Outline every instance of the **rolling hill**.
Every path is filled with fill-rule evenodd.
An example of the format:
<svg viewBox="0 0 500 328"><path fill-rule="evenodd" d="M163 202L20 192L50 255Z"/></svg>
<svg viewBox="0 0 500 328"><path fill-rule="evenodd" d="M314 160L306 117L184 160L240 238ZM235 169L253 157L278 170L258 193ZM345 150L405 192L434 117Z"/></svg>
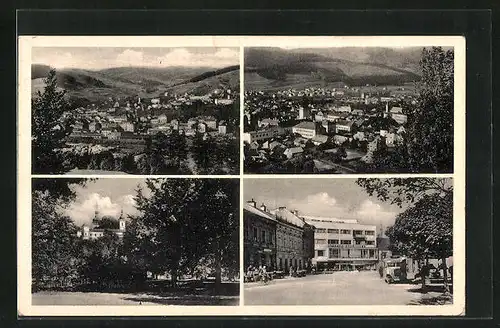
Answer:
<svg viewBox="0 0 500 328"><path fill-rule="evenodd" d="M191 93L202 95L219 88L237 88L239 84L239 66L230 66L216 70L200 67L194 68L180 67L158 68L130 67L119 67L100 70L66 69L57 70L56 74L59 87L67 92L68 98L75 100L96 101L104 100L110 97L117 98L124 98L132 96L149 97L155 97L167 91L174 93ZM42 90L44 85L43 80L49 71L51 66L34 64L31 71L32 75L32 93Z"/></svg>
<svg viewBox="0 0 500 328"><path fill-rule="evenodd" d="M254 90L300 88L316 86L329 87L338 87L340 82L353 86L359 86L367 84L374 85L398 85L419 80L419 61L421 52L420 48L397 49L375 48L334 48L312 49L300 49L286 50L278 48L246 48L245 53L245 90Z"/></svg>

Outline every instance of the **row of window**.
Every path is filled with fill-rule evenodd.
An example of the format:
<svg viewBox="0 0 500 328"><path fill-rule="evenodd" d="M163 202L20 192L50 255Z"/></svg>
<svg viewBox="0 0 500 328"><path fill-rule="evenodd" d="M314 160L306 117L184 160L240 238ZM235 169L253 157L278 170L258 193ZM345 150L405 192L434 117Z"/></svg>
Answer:
<svg viewBox="0 0 500 328"><path fill-rule="evenodd" d="M325 244L327 243L331 245L338 245L339 243L343 245L348 245L352 244L352 241L350 240L345 240L331 239L325 240L327 239L315 239L315 244ZM355 245L375 245L375 241L355 241Z"/></svg>
<svg viewBox="0 0 500 328"><path fill-rule="evenodd" d="M248 239L256 242L274 244L274 235L272 231L268 231L264 229L259 229L257 227L253 227L253 231L252 229L253 234L252 235L248 235ZM245 230L247 230L248 232L248 230L245 226ZM260 234L259 235L259 230L260 230Z"/></svg>
<svg viewBox="0 0 500 328"><path fill-rule="evenodd" d="M318 228L314 231L317 233L321 233L344 234L349 234L353 233L355 235L363 235L363 231L363 230L356 230L352 231L348 229L332 229ZM371 230L365 230L364 235L370 236L374 236L375 235L375 231Z"/></svg>
<svg viewBox="0 0 500 328"><path fill-rule="evenodd" d="M375 250L369 250L363 249L359 251L361 252L357 252L354 250L343 250L332 248L330 248L328 254L329 252L328 257L331 258L375 258L376 255ZM325 255L325 250L317 250L316 252L316 256L319 257L324 257Z"/></svg>

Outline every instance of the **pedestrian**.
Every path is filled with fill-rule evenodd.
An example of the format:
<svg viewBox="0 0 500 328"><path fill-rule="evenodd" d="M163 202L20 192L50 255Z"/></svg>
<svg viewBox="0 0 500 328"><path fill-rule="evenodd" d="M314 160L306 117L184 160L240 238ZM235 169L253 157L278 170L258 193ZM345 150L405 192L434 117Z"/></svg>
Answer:
<svg viewBox="0 0 500 328"><path fill-rule="evenodd" d="M289 273L290 277L293 277L293 266L290 266L290 270L289 268L290 272Z"/></svg>

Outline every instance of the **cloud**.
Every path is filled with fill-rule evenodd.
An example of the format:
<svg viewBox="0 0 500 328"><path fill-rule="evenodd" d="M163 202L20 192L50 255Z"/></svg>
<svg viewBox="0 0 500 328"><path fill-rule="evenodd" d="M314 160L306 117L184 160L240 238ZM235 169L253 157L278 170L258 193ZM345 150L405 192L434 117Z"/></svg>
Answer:
<svg viewBox="0 0 500 328"><path fill-rule="evenodd" d="M144 56L143 52L129 49L125 49L122 53L118 54L116 60L116 64L119 66L143 66L144 64Z"/></svg>
<svg viewBox="0 0 500 328"><path fill-rule="evenodd" d="M34 51L33 58L33 62L41 64L48 64L56 69L61 68L74 67L79 64L75 59L70 52L58 52L54 53L37 55Z"/></svg>
<svg viewBox="0 0 500 328"><path fill-rule="evenodd" d="M65 212L77 225L81 225L85 223L90 223L93 219L96 207L100 216L110 215L109 216L119 217L121 210L123 210L124 216L137 214L137 211L135 207L135 202L132 195L125 195L114 201L109 196L103 196L98 193L92 193L83 199L72 204Z"/></svg>
<svg viewBox="0 0 500 328"><path fill-rule="evenodd" d="M380 204L375 203L369 199L366 199L360 206L354 214L359 218L360 221L371 222L376 222L376 224L381 224L385 227L392 225L394 223L397 213L389 210L384 209Z"/></svg>
<svg viewBox="0 0 500 328"><path fill-rule="evenodd" d="M185 48L177 48L164 55L157 58L156 64L162 66L172 66L195 67L223 67L233 65L237 65L239 62L239 53L237 50L229 48L223 48L219 49L214 53L194 53Z"/></svg>
<svg viewBox="0 0 500 328"><path fill-rule="evenodd" d="M335 198L331 196L326 192L319 192L319 193L308 195L305 199L299 200L291 200L287 205L292 209L297 209L301 213L305 215L318 216L331 216L335 217L342 213L346 211L344 207L340 206Z"/></svg>
<svg viewBox="0 0 500 328"><path fill-rule="evenodd" d="M325 192L321 192L312 194L303 199L294 199L289 201L286 206L291 209L297 209L302 215L311 216L326 217L342 219L354 219L363 224L370 224L379 226L381 224L385 227L392 225L398 212L387 209L380 204L376 203L369 199L366 199L360 203L352 204L338 202L337 199Z"/></svg>

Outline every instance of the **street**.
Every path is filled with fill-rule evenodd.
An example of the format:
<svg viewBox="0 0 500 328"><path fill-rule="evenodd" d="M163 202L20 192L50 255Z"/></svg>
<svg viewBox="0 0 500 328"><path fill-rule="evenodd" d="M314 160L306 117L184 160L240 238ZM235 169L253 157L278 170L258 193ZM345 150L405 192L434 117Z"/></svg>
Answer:
<svg viewBox="0 0 500 328"><path fill-rule="evenodd" d="M238 296L196 295L184 295L177 293L163 293L159 295L150 293L111 293L89 292L68 292L44 291L32 294L32 304L35 305L238 305L239 301Z"/></svg>
<svg viewBox="0 0 500 328"><path fill-rule="evenodd" d="M258 283L246 283L244 291L244 305L251 305L398 305L419 304L424 294L426 299L437 297L443 293L439 292L430 292L423 294L416 291L421 286L409 284L386 284L376 271L347 272L343 271L329 274L310 275L302 278L294 278L276 279L267 284Z"/></svg>

